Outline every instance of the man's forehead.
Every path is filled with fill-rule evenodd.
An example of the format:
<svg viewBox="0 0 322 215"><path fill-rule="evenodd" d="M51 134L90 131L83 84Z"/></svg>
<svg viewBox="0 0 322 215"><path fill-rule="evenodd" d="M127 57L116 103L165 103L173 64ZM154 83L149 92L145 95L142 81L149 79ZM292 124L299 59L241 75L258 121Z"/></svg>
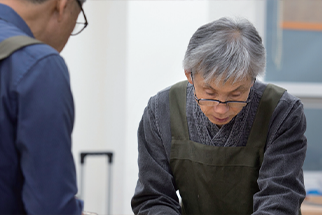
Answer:
<svg viewBox="0 0 322 215"><path fill-rule="evenodd" d="M219 79L215 79L209 82L203 81L203 86L206 88L212 89L218 91L216 90L225 88L225 90L232 91L240 90L244 90L248 89L250 84L251 80L247 78L243 79L235 81L233 79L229 79L226 81L223 80L225 79L217 80Z"/></svg>

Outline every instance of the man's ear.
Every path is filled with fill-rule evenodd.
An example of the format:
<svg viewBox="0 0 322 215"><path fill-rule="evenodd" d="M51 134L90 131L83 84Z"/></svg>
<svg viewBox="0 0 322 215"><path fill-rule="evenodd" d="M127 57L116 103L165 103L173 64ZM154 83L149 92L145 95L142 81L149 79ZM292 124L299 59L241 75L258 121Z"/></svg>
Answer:
<svg viewBox="0 0 322 215"><path fill-rule="evenodd" d="M251 86L252 88L253 86L256 81L256 77L253 81L252 85Z"/></svg>
<svg viewBox="0 0 322 215"><path fill-rule="evenodd" d="M70 0L56 0L56 9L58 16L58 22L61 22L63 19L64 15L66 11L67 5Z"/></svg>
<svg viewBox="0 0 322 215"><path fill-rule="evenodd" d="M191 70L186 70L184 71L188 81L190 84L194 84L193 83L191 75Z"/></svg>

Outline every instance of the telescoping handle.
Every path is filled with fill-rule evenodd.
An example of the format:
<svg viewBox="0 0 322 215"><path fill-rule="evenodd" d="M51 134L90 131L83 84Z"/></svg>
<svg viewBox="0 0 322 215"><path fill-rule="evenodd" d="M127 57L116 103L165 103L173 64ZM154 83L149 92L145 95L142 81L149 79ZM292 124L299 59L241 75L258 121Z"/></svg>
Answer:
<svg viewBox="0 0 322 215"><path fill-rule="evenodd" d="M85 158L88 156L107 156L108 158L108 178L107 197L107 215L110 215L111 207L111 197L112 189L111 191L112 171L113 153L114 152L82 152L80 153L81 171L80 190L80 198L83 199L84 197L84 170Z"/></svg>
<svg viewBox="0 0 322 215"><path fill-rule="evenodd" d="M83 165L85 161L85 157L88 155L93 156L97 156L106 155L108 157L108 161L110 165L113 161L113 152L82 152L81 154L80 152L81 164Z"/></svg>

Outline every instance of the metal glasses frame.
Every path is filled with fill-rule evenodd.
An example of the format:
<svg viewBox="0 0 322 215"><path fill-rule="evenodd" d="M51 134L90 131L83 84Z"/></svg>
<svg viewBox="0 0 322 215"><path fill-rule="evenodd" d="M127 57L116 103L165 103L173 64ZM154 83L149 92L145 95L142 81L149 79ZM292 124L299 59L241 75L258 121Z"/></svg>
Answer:
<svg viewBox="0 0 322 215"><path fill-rule="evenodd" d="M78 22L76 22L76 26L78 24L82 24L84 25L82 29L78 32L73 34L73 33L70 35L75 36L81 33L88 25L88 23L87 18L83 9L82 4L80 0L76 0L78 4L80 7L82 13L84 17L85 22L84 23Z"/></svg>

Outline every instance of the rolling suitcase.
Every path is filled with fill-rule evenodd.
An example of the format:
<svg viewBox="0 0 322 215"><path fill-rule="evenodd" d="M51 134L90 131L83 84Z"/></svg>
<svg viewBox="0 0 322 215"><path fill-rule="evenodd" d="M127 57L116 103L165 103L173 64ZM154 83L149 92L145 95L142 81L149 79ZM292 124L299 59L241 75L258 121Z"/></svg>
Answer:
<svg viewBox="0 0 322 215"><path fill-rule="evenodd" d="M112 170L113 156L113 152L81 152L80 155L81 170L80 183L80 192L79 197L80 199L84 199L84 172L85 158L88 156L107 156L108 165L107 172L108 170L107 187L107 215L110 215L111 213L111 200L112 176Z"/></svg>

